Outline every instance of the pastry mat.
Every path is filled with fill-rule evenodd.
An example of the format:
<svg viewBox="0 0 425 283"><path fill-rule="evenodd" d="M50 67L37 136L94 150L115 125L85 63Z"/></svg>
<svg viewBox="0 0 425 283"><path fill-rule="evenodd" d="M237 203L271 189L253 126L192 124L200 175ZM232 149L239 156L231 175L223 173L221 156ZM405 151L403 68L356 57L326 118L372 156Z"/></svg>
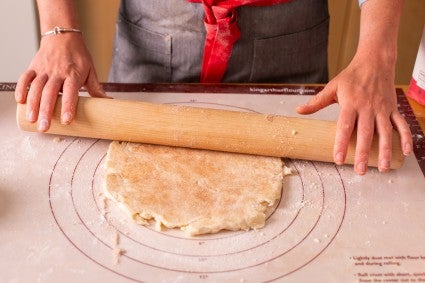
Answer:
<svg viewBox="0 0 425 283"><path fill-rule="evenodd" d="M295 173L285 179L281 201L269 210L266 227L257 231L241 232L221 232L217 234L188 238L182 232L174 230L159 231L134 224L113 202L106 200L102 192L102 169L109 141L46 135L22 132L16 128L13 84L0 84L0 164L0 282L7 282L197 282L386 282L418 282L425 279L425 215L424 140L423 135L401 90L398 95L400 109L411 125L415 141L415 156L410 156L400 170L382 174L373 169L365 176L355 175L350 167L308 161L284 160ZM294 108L320 89L316 87L288 86L212 86L208 88L192 85L106 85L109 94L117 98L244 111L251 111L296 116ZM319 119L336 119L338 109L336 105L312 116Z"/></svg>

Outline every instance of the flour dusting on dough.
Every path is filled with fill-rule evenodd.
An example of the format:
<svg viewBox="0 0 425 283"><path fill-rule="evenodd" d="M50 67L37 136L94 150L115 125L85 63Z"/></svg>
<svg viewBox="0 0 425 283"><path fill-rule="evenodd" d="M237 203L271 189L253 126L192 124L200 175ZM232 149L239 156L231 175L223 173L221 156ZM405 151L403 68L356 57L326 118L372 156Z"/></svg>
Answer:
<svg viewBox="0 0 425 283"><path fill-rule="evenodd" d="M151 221L155 221L156 229L169 228L179 228L190 235L196 235L217 232L221 230L240 230L259 229L265 225L266 216L265 212L267 208L274 205L281 195L283 175L292 174L292 169L283 166L283 161L279 158L171 147L121 142L112 142L109 148L105 165L105 181L104 185L105 195L116 202L129 213L136 223L143 225L149 225Z"/></svg>

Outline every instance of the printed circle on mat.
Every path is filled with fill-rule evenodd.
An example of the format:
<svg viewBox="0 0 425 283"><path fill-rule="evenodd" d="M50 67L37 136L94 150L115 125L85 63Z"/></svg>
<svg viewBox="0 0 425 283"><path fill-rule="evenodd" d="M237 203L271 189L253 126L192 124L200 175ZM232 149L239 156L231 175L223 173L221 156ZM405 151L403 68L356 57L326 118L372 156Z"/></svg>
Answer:
<svg viewBox="0 0 425 283"><path fill-rule="evenodd" d="M339 231L345 215L345 188L338 171L335 165L303 161L286 160L286 164L294 170L296 174L285 177L281 200L269 213L266 225L262 230L243 232L226 232L189 238L182 232L176 229L158 232L151 227L136 225L113 201L105 201L102 192L103 163L109 143L108 141L84 139L76 139L69 143L57 160L50 177L49 192L51 211L58 226L68 241L86 257L95 263L120 277L133 281L148 282L169 281L178 279L182 281L201 281L205 279L220 281L233 281L247 279L255 281L267 281L285 277L307 265L318 257L331 243ZM122 255L117 258L118 251L123 251Z"/></svg>

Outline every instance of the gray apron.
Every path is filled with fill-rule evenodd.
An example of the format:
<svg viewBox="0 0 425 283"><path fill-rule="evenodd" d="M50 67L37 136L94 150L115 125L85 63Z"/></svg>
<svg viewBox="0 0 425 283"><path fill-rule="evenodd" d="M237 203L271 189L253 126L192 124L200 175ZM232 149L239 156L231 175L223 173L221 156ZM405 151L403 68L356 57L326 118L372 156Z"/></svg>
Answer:
<svg viewBox="0 0 425 283"><path fill-rule="evenodd" d="M294 83L324 83L328 80L327 61L327 54L329 19L327 0L294 0L288 3L264 7L238 7L238 25L241 31L241 38L235 43L223 82ZM135 83L158 82L199 82L200 77L204 43L206 34L203 22L204 14L202 4L190 3L185 0L122 0L117 23L112 64L109 77L109 82Z"/></svg>

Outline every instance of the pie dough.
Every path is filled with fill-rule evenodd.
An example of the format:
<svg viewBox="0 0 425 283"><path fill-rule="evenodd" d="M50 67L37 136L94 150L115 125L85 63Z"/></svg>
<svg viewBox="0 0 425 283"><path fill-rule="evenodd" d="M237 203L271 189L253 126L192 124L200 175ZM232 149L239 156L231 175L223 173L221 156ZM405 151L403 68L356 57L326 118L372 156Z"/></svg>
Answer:
<svg viewBox="0 0 425 283"><path fill-rule="evenodd" d="M265 225L266 216L265 212L268 206L272 206L281 197L283 172L283 161L279 158L182 148L114 141L110 145L107 155L105 169L105 195L115 201L128 212L133 219L139 224L148 225L150 220L155 220L157 229L163 226L170 228L180 228L190 235L196 235L217 232L221 230L245 230L261 228Z"/></svg>

